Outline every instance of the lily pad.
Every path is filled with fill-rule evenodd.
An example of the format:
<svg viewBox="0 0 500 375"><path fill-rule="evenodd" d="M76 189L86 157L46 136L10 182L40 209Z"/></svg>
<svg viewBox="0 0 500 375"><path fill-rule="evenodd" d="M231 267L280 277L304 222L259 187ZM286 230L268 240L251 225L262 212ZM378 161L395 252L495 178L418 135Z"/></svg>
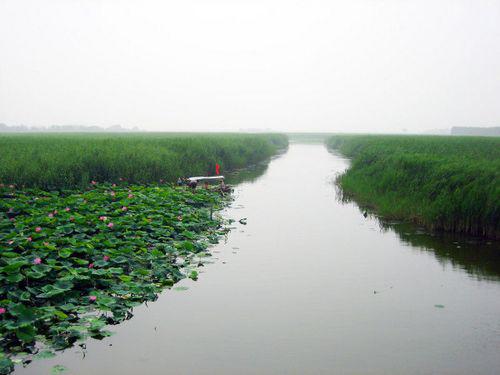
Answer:
<svg viewBox="0 0 500 375"><path fill-rule="evenodd" d="M33 359L49 358L53 350L64 349L88 337L103 338L110 334L104 330L107 324L116 324L131 317L131 309L143 302L157 299L162 289L174 286L174 291L185 291L189 287L174 284L186 277L196 280L201 258L210 255L207 250L210 243L216 243L227 231L223 226L223 220L217 215L211 216L212 211L222 208L227 203L217 192L201 189L195 192L184 188L129 185L124 183L112 188L110 184L100 184L88 190L42 191L35 189L8 191L12 196L8 199L0 199L0 247L6 251L0 252L0 306L2 313L0 320L0 355L0 373L10 371L13 357L26 364ZM30 354L35 340L44 342L44 350L36 355ZM2 213L15 212L15 222ZM64 369L56 367L59 374Z"/></svg>
<svg viewBox="0 0 500 375"><path fill-rule="evenodd" d="M58 365L53 366L51 370L51 375L58 375L63 373L67 371L68 370L67 367L58 364Z"/></svg>

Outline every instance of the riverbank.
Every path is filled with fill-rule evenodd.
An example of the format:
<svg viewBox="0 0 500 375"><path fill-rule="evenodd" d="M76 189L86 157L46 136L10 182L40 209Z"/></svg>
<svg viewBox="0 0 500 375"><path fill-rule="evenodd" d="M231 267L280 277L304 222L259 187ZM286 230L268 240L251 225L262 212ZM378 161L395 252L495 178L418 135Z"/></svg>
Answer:
<svg viewBox="0 0 500 375"><path fill-rule="evenodd" d="M464 137L410 136L372 136L338 135L327 139L327 146L351 158L351 167L337 179L346 196L351 197L361 204L374 209L385 218L405 219L434 230L439 230L485 237L500 238L500 200L500 138Z"/></svg>
<svg viewBox="0 0 500 375"><path fill-rule="evenodd" d="M288 145L287 136L280 134L194 133L73 134L55 134L40 133L36 134L0 134L0 182L6 185L13 184L17 186L34 187L50 190L68 188L86 188L91 181L104 182L115 182L123 180L136 184L155 183L162 181L175 182L179 176L214 174L216 162L220 165L222 173L254 164L265 160Z"/></svg>

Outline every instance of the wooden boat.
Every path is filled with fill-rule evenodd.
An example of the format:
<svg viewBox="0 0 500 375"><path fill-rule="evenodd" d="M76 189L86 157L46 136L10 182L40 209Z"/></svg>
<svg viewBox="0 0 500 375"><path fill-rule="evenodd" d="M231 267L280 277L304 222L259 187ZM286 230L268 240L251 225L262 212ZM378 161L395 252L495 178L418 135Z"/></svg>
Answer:
<svg viewBox="0 0 500 375"><path fill-rule="evenodd" d="M224 181L224 176L220 175L218 176L202 176L190 177L187 179L189 184L189 182L197 182L198 184L207 182L208 183L217 183L221 181Z"/></svg>

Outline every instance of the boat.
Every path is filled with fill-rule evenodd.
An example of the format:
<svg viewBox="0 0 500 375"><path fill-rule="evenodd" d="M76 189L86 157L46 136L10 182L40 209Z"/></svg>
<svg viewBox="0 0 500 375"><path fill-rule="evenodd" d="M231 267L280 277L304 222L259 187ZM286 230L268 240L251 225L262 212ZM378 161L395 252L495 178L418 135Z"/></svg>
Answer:
<svg viewBox="0 0 500 375"><path fill-rule="evenodd" d="M212 182L215 183L222 181L224 181L224 176L220 175L216 176L201 176L191 177L187 178L189 184L191 182L203 183L207 182L208 183Z"/></svg>

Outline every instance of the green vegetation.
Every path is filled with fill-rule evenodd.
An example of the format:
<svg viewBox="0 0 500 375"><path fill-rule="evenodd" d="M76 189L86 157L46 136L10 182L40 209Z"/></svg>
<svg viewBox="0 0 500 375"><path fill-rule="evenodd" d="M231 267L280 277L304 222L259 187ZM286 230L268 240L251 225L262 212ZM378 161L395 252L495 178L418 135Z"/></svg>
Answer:
<svg viewBox="0 0 500 375"><path fill-rule="evenodd" d="M121 178L132 183L150 183L162 180L175 181L179 176L207 174L214 174L215 163L219 163L223 172L244 167L266 159L275 153L277 149L287 147L287 139L285 135L271 134L233 134L225 133L203 134L169 133L109 134L40 134L8 134L0 135L0 183L48 189L60 188L85 187L93 180L100 182L117 181Z"/></svg>
<svg viewBox="0 0 500 375"><path fill-rule="evenodd" d="M102 329L108 324L116 324L132 316L131 309L142 302L156 299L159 292L185 277L197 279L197 267L202 266L207 246L218 241L219 236L225 232L222 219L212 214L225 203L217 191L205 189L191 190L187 188L162 184L187 175L214 174L216 162L224 172L262 162L288 145L285 135L216 134L15 134L0 137L0 374L10 373L16 360L27 364L34 359L54 356L53 351L68 347L89 337L100 338L110 334Z"/></svg>
<svg viewBox="0 0 500 375"><path fill-rule="evenodd" d="M196 267L202 265L208 244L216 242L225 231L219 216L212 217L212 210L220 209L224 202L216 191L199 189L195 192L183 187L122 185L96 184L85 192L69 191L53 192L0 188L3 198L0 204L0 373L11 372L14 358L26 361L53 355L51 351L65 348L88 337L100 338L108 334L103 328L107 324L115 324L131 317L131 308L145 301L154 300L162 289L171 286L183 277L197 278ZM40 346L45 349L35 354Z"/></svg>
<svg viewBox="0 0 500 375"><path fill-rule="evenodd" d="M383 217L390 218L407 219L432 229L496 238L500 237L500 138L419 136L364 136L346 135L331 137L327 142L328 146L341 152L352 159L352 164L346 173L339 177L339 182L347 196L353 197L362 204L375 208Z"/></svg>

